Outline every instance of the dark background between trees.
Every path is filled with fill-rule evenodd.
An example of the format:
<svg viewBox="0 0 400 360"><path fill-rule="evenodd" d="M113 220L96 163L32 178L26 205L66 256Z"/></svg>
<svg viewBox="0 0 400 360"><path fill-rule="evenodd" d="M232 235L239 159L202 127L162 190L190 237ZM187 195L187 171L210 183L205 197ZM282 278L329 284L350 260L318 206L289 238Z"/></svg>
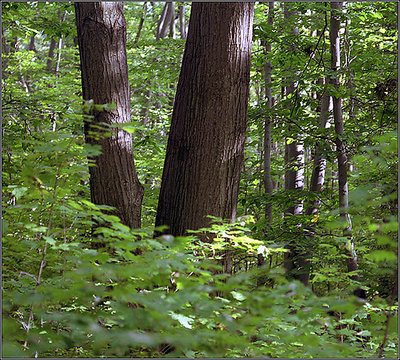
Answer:
<svg viewBox="0 0 400 360"><path fill-rule="evenodd" d="M396 357L397 351L397 44L396 2L314 3L310 2L228 3L49 3L3 3L2 52L3 178L3 356L16 357L161 357Z"/></svg>

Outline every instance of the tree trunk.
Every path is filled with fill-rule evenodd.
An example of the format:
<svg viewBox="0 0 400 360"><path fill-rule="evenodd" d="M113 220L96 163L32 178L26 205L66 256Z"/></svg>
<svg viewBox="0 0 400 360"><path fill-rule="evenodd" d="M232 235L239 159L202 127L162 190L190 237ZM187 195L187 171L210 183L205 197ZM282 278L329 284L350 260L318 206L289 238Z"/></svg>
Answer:
<svg viewBox="0 0 400 360"><path fill-rule="evenodd" d="M290 144L286 143L285 148L285 161L288 167L285 173L285 190L290 192L295 191L300 191L304 189L304 148L303 144L296 141L294 141ZM297 215L303 213L303 205L302 201L295 200L293 204L287 210L287 214Z"/></svg>
<svg viewBox="0 0 400 360"><path fill-rule="evenodd" d="M302 143L297 140L297 130L293 126L289 126L289 130L291 131L293 138L291 142L286 141L285 148L285 162L286 166L285 177L285 191L292 193L295 191L302 191L304 188L304 147ZM285 253L284 265L288 277L299 280L307 286L309 275L309 265L305 251L305 244L300 243L302 238L299 232L294 232L288 246L289 253ZM293 204L286 210L286 216L295 215L299 215L303 213L303 201L293 200ZM296 13L289 10L289 4L284 3L284 18L288 20ZM284 90L284 95L287 96L295 92L295 83L291 82ZM296 52L296 47L292 43L288 51ZM292 32L298 36L298 30L296 26Z"/></svg>
<svg viewBox="0 0 400 360"><path fill-rule="evenodd" d="M185 18L185 5L181 5L178 7L179 19L179 26L181 37L181 39L186 39L187 35L186 23Z"/></svg>
<svg viewBox="0 0 400 360"><path fill-rule="evenodd" d="M304 146L296 140L298 129L290 125L289 129L293 135L294 141L288 142L285 143L285 160L287 169L285 173L285 190L289 191L298 190L303 190L304 186ZM295 202L297 203L290 207L287 212L294 215L301 214L303 210L303 206L302 202ZM285 97L295 92L295 83L291 82L284 90ZM284 3L284 17L288 20L295 14L293 11L289 11L289 5ZM289 51L295 52L296 50L295 45L291 43ZM295 35L299 35L297 27L292 30Z"/></svg>
<svg viewBox="0 0 400 360"><path fill-rule="evenodd" d="M63 39L62 35L59 39L58 44L57 56L57 60L56 64L55 73L58 78L59 75L59 71L61 59L61 55L63 43ZM61 22L64 22L66 17L67 13L65 10L60 16Z"/></svg>
<svg viewBox="0 0 400 360"><path fill-rule="evenodd" d="M316 193L320 193L324 184L325 178L326 160L321 151L321 146L320 141L317 141L315 148L315 152L313 164L313 169L309 188L310 192ZM320 104L320 128L324 129L329 126L328 120L330 103L330 96L325 90L321 97ZM311 203L306 210L306 215L315 215L317 212L320 205L319 199L314 199ZM321 85L323 80L321 78Z"/></svg>
<svg viewBox="0 0 400 360"><path fill-rule="evenodd" d="M315 151L311 178L309 186L309 190L314 196L312 200L308 202L308 205L306 209L305 214L309 216L316 215L320 206L320 200L317 195L322 191L325 180L326 163L326 159L322 152L321 142L317 140L315 147ZM330 125L328 121L330 104L331 104L331 98L325 89L322 95L316 95L319 100L318 110L320 114L319 123L320 128L324 129ZM312 252L314 248L315 224L314 222L310 222L308 228L308 238L307 243ZM307 259L306 263L308 270L308 277L311 270L311 264L309 264ZM324 81L322 78L318 80L319 85L324 85Z"/></svg>
<svg viewBox="0 0 400 360"><path fill-rule="evenodd" d="M92 120L85 122L85 139L90 144L99 144L102 150L102 154L94 158L95 166L90 167L90 186L92 203L114 206L123 223L132 228L140 227L141 221L141 205L143 194L143 188L139 182L134 163L131 135L121 129L113 129L111 136L104 137L101 128L109 130L111 125L118 125L130 122L130 99L126 53L126 26L123 14L123 5L119 2L96 2L92 3L75 3L82 78L83 99L94 104L91 110ZM114 109L105 109L95 105L114 104Z"/></svg>
<svg viewBox="0 0 400 360"><path fill-rule="evenodd" d="M59 70L61 61L61 53L63 44L63 40L62 37L61 37L58 42L57 56L57 60L55 70L55 74L58 78L59 74Z"/></svg>
<svg viewBox="0 0 400 360"><path fill-rule="evenodd" d="M46 68L48 72L58 72L57 66L59 66L60 50L62 46L62 39L60 38L58 42L58 44L54 37L51 37L49 47L46 65ZM56 69L53 70L52 65L53 67L53 62L55 50L58 45L59 51L57 56L57 60ZM61 22L65 22L66 12L65 10L63 13L59 12L59 17Z"/></svg>
<svg viewBox="0 0 400 360"><path fill-rule="evenodd" d="M250 3L193 3L188 34L174 106L160 193L156 222L156 226L165 225L169 227L168 233L175 235L184 235L187 229L197 229L209 225L207 214L231 220L235 219L241 167L242 167L247 115L253 12L254 5Z"/></svg>
<svg viewBox="0 0 400 360"><path fill-rule="evenodd" d="M340 215L345 224L344 235L349 239L346 247L348 255L347 266L349 273L358 269L357 256L355 252L354 245L352 238L352 225L350 216L348 212L348 160L344 138L344 126L342 110L342 98L333 95L333 113L336 137L335 141L336 145L338 168L339 198L339 209ZM333 74L330 79L330 83L338 90L340 83L338 73L341 64L340 57L340 25L343 8L343 3L335 2L331 4L330 33L331 68ZM353 279L358 280L358 276L354 276Z"/></svg>
<svg viewBox="0 0 400 360"><path fill-rule="evenodd" d="M158 22L156 35L156 39L157 41L161 39L166 37L169 33L171 29L171 25L174 21L174 17L175 13L174 3L170 2L166 2L163 9L161 16Z"/></svg>
<svg viewBox="0 0 400 360"><path fill-rule="evenodd" d="M46 67L48 72L52 72L52 66L54 57L54 53L57 43L56 41L52 36L50 42L49 47L47 60Z"/></svg>
<svg viewBox="0 0 400 360"><path fill-rule="evenodd" d="M264 190L267 195L272 195L273 191L273 185L271 173L271 149L272 145L271 140L271 128L272 122L271 115L269 114L265 117L264 130L264 179ZM268 109L272 109L274 100L272 93L271 82L272 84L272 65L270 61L266 61L264 68L265 96ZM273 16L274 2L272 1L268 3L268 23L272 28L273 22ZM272 204L267 201L266 208L266 219L268 224L272 225ZM265 51L266 55L270 54L272 48L271 43L265 43Z"/></svg>
<svg viewBox="0 0 400 360"><path fill-rule="evenodd" d="M263 182L265 194L271 196L273 192L273 183L271 173L271 158L272 144L271 135L272 119L269 112L265 118L264 124L263 145L264 160L263 163ZM267 101L267 106L269 110L272 110L274 99L272 95L272 65L271 61L266 61L264 68L264 82L265 92L264 96ZM267 200L265 211L265 218L268 225L272 226L272 203ZM268 25L272 27L273 23L274 0L268 3ZM257 265L260 267L265 265L265 259L263 254L259 253L257 256ZM271 53L272 47L271 42L265 42L264 44L265 55L267 56ZM258 285L262 284L264 280L262 276L256 280Z"/></svg>
<svg viewBox="0 0 400 360"><path fill-rule="evenodd" d="M37 50L36 51L35 40L35 36L33 35L32 37L31 35L27 48L29 51L33 51L36 52Z"/></svg>
<svg viewBox="0 0 400 360"><path fill-rule="evenodd" d="M173 39L175 38L175 32L176 18L175 5L173 4L171 13L170 18L171 19L169 25L169 37Z"/></svg>
<svg viewBox="0 0 400 360"><path fill-rule="evenodd" d="M139 23L138 28L133 45L137 45L137 44L139 41L143 27L147 11L147 2L144 2L143 7L142 14Z"/></svg>

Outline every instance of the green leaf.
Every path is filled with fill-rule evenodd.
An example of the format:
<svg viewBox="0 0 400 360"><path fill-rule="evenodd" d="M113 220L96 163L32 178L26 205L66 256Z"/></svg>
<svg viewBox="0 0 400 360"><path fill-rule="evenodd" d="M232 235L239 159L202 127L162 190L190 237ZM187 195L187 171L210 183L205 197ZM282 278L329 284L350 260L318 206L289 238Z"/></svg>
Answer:
<svg viewBox="0 0 400 360"><path fill-rule="evenodd" d="M48 243L50 245L54 245L56 244L56 240L54 238L46 236L43 236L43 238L47 244Z"/></svg>
<svg viewBox="0 0 400 360"><path fill-rule="evenodd" d="M21 198L28 190L28 188L26 187L15 187L14 189L13 187L12 193L15 197L17 200Z"/></svg>
<svg viewBox="0 0 400 360"><path fill-rule="evenodd" d="M244 301L246 298L246 296L241 293L234 291L232 291L230 292L233 298L239 301Z"/></svg>
<svg viewBox="0 0 400 360"><path fill-rule="evenodd" d="M184 327L188 329L192 329L192 324L194 320L193 319L188 317L181 314L173 313L175 312L171 312L169 313L172 319L176 320Z"/></svg>

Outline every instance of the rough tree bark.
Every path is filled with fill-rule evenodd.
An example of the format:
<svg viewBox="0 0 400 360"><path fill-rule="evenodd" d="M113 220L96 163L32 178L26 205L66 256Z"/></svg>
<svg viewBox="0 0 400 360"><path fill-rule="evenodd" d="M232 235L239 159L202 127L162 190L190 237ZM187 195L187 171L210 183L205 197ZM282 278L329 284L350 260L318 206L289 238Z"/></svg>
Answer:
<svg viewBox="0 0 400 360"><path fill-rule="evenodd" d="M333 102L333 113L336 138L335 140L336 146L338 169L339 203L339 208L340 216L346 225L343 233L348 239L346 247L348 257L347 262L348 271L351 272L358 270L358 262L352 237L352 224L350 216L348 212L348 158L346 150L346 145L344 139L344 126L342 108L342 97L332 96ZM330 83L338 90L340 83L338 74L341 64L340 34L341 18L343 10L343 3L334 1L331 5L330 30L331 69L333 74L330 78ZM359 280L359 276L351 276L355 280Z"/></svg>
<svg viewBox="0 0 400 360"><path fill-rule="evenodd" d="M101 155L94 158L95 166L90 167L90 186L92 202L115 207L124 224L132 228L140 227L141 221L141 205L143 194L143 188L139 182L134 163L131 135L121 129L114 129L109 137L103 136L105 128L109 131L110 125L119 125L130 121L130 99L126 53L126 26L123 14L123 6L121 2L94 2L92 3L75 3L82 78L83 99L94 104L91 111L92 120L85 122L85 133L86 141L90 144L100 144L102 151ZM114 103L114 109L100 109L97 105L102 105Z"/></svg>
<svg viewBox="0 0 400 360"><path fill-rule="evenodd" d="M250 3L193 3L190 19L188 34L174 106L160 193L156 222L156 226L169 225L168 233L175 235L184 235L187 229L196 229L209 225L207 214L231 220L235 220L240 173L243 160L243 153L247 120L247 111L253 14L254 5Z"/></svg>

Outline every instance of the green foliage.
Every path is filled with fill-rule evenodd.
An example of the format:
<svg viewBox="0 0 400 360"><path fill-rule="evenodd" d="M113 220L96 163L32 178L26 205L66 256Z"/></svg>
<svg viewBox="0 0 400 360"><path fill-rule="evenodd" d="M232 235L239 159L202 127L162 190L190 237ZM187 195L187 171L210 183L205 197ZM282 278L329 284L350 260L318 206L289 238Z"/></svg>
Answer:
<svg viewBox="0 0 400 360"><path fill-rule="evenodd" d="M286 357L297 358L397 356L397 310L396 305L397 231L396 40L397 36L395 3L349 3L344 17L342 86L337 90L316 81L329 74L328 4L305 2L292 4L297 13L289 22L283 18L283 9L276 4L273 27L266 23L267 4L256 5L249 111L249 124L238 206L238 219L234 224L214 217L209 227L190 232L186 237L152 236L170 119L184 46L183 39L167 38L155 41L155 29L164 4L148 2L140 39L135 42L144 4L126 3L125 12L128 28L127 52L131 93L131 122L122 127L134 136L134 154L138 175L145 188L142 229L131 230L107 212L110 208L89 202L89 158L100 154L101 148L84 144L83 115L93 104L82 104L73 6L69 3L3 3L3 211L3 357ZM333 127L320 130L317 94L324 92L344 97L345 138L352 168L349 176L350 212L359 264L358 280L346 269L348 238L344 236L338 208ZM299 135L307 150L305 172L306 190L293 193L284 190L284 141L293 141ZM288 244L309 251L311 266L310 288L286 278L283 267ZM273 196L264 194L262 174L264 117L273 119L272 177L275 185ZM308 192L316 139L327 161L326 181L322 194ZM263 67L267 59L273 66L272 90L277 102L271 110L263 98ZM320 200L319 214L282 217L289 205L301 200L305 205ZM50 38L63 39L60 49L56 48L51 69L47 67ZM281 86L295 79L298 92L289 96L281 96ZM367 301L361 301L350 294L358 286L367 291ZM269 225L265 217L265 204L273 204L273 221ZM261 42L270 40L273 52L265 55ZM28 50L30 37L34 36L36 50ZM294 43L297 51L288 55L287 46ZM292 35L294 24L299 28L299 36ZM258 267L260 255L265 262Z"/></svg>
<svg viewBox="0 0 400 360"><path fill-rule="evenodd" d="M36 352L43 356L80 356L85 353L100 356L138 357L160 355L168 348L169 356L191 356L199 357L222 356L321 357L336 356L349 357L368 353L368 347L377 346L382 335L382 328L387 310L378 304L361 304L352 299L337 300L333 297L317 297L300 283L288 283L280 272L269 271L268 275L275 285L256 287L253 280L255 272L239 272L234 276L227 275L206 255L210 249L207 245L198 242L193 246L193 237L161 237L153 240L149 229L131 230L120 223L119 219L102 213L97 206L86 201L70 202L63 205L64 212L75 217L75 226L83 228L95 218L98 225L92 240L78 235L74 242L65 242L54 234L50 237L42 235L45 228L32 228L33 234L38 234L36 240L25 240L30 245L48 246L45 256L47 264L42 283L36 289L33 277L21 271L17 288L14 279L6 279L7 296L4 302L6 319L5 328L8 343L5 355L14 355L20 344L26 341L26 351L16 353L32 355ZM247 244L255 243L241 234L247 230L238 224L234 230L238 235L231 237L244 253L251 254ZM232 225L217 225L218 232L232 233ZM362 318L376 316L369 321L368 330L364 330ZM328 315L327 310L341 312L339 320ZM97 249L90 244L95 239L105 246ZM5 246L8 256L16 255L11 246ZM348 341L340 343L339 336L345 336ZM35 313L29 324L28 319L31 310ZM8 232L5 238L11 241L13 234ZM64 263L57 263L61 257ZM216 231L215 227L206 230Z"/></svg>

